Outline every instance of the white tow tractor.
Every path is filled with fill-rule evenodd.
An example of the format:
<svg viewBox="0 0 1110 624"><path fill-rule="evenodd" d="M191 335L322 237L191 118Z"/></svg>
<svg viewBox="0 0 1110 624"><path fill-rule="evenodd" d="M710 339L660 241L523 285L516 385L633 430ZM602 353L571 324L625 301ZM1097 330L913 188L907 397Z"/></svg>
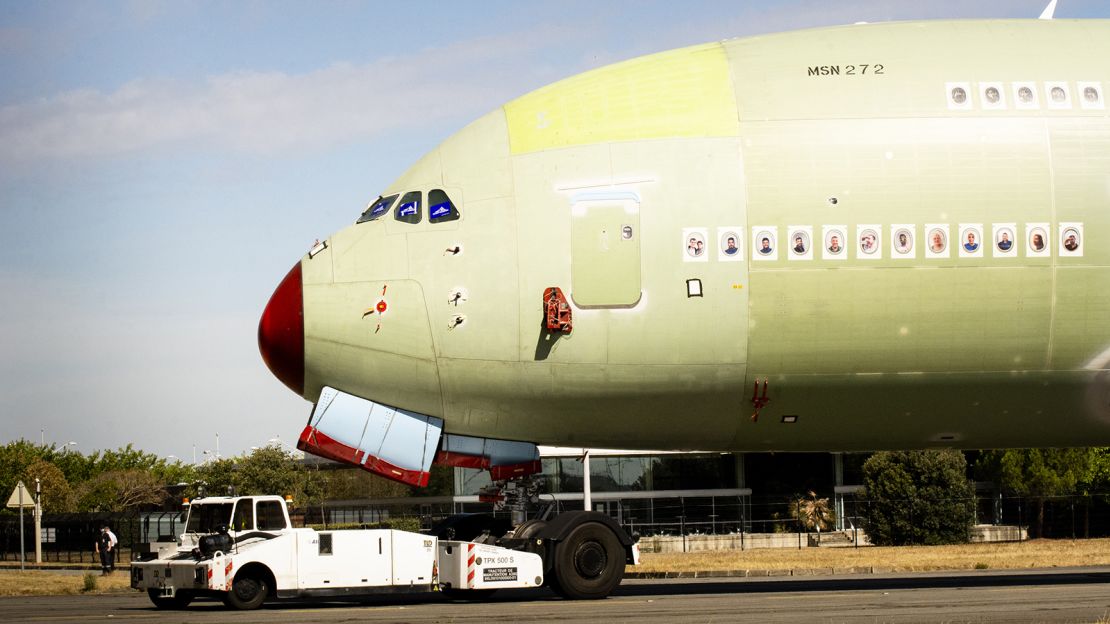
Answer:
<svg viewBox="0 0 1110 624"><path fill-rule="evenodd" d="M276 495L241 497L209 497L193 501L176 552L158 559L131 563L131 587L145 591L158 608L184 608L197 596L220 597L228 607L253 610L269 599L344 597L443 590L457 596L483 597L501 588L536 588L547 585L566 598L605 598L620 583L626 563L638 563L638 544L607 516L594 512L564 512L550 522L531 520L496 537L490 532L500 529L490 515L453 516L432 534L383 529L321 531L291 527L285 501ZM450 539L458 534L468 534L465 540Z"/></svg>

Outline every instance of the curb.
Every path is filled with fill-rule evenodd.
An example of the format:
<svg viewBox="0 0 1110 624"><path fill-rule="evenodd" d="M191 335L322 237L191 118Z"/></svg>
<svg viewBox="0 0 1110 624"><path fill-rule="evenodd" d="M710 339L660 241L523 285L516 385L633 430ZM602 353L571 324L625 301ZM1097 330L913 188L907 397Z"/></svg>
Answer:
<svg viewBox="0 0 1110 624"><path fill-rule="evenodd" d="M29 563L25 567L25 571L39 571L43 572L56 571L100 571L102 566L91 564L72 564L50 565L40 565ZM4 572L11 571L20 571L20 566L18 562L14 562L14 566L11 562L6 562L0 565L0 571ZM117 563L116 569L117 571L129 569L129 564L119 565Z"/></svg>
<svg viewBox="0 0 1110 624"><path fill-rule="evenodd" d="M893 567L881 566L857 566L856 567L830 568L761 569L717 570L670 572L626 572L623 578L632 579L687 579L710 578L751 578L774 577L800 577L823 576L855 574L882 574L894 572Z"/></svg>

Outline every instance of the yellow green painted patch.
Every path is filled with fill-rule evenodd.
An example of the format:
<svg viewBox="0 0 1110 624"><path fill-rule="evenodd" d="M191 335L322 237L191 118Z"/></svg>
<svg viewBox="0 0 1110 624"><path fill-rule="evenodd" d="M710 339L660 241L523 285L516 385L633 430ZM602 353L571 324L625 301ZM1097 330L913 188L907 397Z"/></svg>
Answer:
<svg viewBox="0 0 1110 624"><path fill-rule="evenodd" d="M721 44L713 43L647 56L591 71L553 84L516 99L505 106L512 154L519 154L554 148L612 141L681 137L717 137L738 135L738 122L727 57Z"/></svg>

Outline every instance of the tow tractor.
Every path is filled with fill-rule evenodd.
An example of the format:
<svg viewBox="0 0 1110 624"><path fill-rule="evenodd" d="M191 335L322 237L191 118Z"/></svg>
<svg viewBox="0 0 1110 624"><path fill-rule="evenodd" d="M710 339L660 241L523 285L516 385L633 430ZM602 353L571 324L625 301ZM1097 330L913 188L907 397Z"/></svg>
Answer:
<svg viewBox="0 0 1110 624"><path fill-rule="evenodd" d="M635 540L605 514L587 511L563 512L549 521L532 519L511 527L486 513L451 516L428 534L389 529L331 530L291 527L286 501L276 496L204 497L191 502L186 523L175 552L157 559L131 563L131 587L145 591L157 608L185 608L197 596L217 597L234 609L255 609L270 599L352 597L386 593L444 592L455 597L484 598L497 589L549 587L567 599L603 599L620 583L626 563L638 564L639 550Z"/></svg>

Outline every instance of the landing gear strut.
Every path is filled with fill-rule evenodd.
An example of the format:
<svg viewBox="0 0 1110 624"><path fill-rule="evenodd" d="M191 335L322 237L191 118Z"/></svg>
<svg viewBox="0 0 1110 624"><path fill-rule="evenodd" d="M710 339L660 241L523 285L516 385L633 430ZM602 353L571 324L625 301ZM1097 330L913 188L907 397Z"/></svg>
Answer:
<svg viewBox="0 0 1110 624"><path fill-rule="evenodd" d="M620 583L626 563L638 563L638 547L635 540L607 515L591 511L575 511L553 514L554 509L549 507L532 519L528 519L530 510L539 502L542 480L538 474L495 481L480 491L480 501L493 503L495 511L510 510L513 529L496 539L496 546L538 553L544 559L545 583L562 597L572 599L597 599L607 597Z"/></svg>
<svg viewBox="0 0 1110 624"><path fill-rule="evenodd" d="M493 503L495 511L510 510L513 526L522 525L528 518L529 512L540 500L539 495L542 484L541 474L534 474L494 481L479 491L479 501Z"/></svg>
<svg viewBox="0 0 1110 624"><path fill-rule="evenodd" d="M590 599L604 598L619 585L626 563L638 563L638 546L635 539L606 514L592 511L572 511L557 514L554 503L539 513L530 513L539 502L543 483L540 457L536 444L444 434L436 460L439 464L490 470L491 484L479 490L479 501L493 504L495 514L466 514L449 517L431 531L441 539L482 543L537 555L543 560L543 582L565 598ZM496 515L500 511L509 511L511 523Z"/></svg>

